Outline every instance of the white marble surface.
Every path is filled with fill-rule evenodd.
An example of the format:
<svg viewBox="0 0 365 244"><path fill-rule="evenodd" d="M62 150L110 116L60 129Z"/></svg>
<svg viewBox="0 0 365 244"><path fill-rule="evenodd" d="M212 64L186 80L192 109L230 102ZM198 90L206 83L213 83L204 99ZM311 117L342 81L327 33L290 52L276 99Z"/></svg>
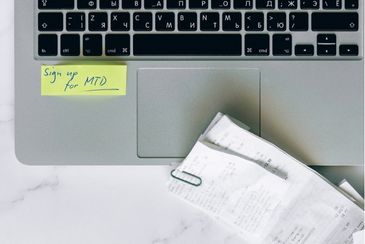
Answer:
<svg viewBox="0 0 365 244"><path fill-rule="evenodd" d="M0 244L78 244L82 243L95 244L105 243L110 244L143 244L147 243L162 244L195 243L214 244L223 243L232 244L241 242L238 237L198 211L168 193L166 187L166 181L170 170L170 166L138 166L134 167L98 166L66 166L60 167L48 166L26 166L19 163L14 155L14 118L13 107L14 103L13 68L13 11L12 0L2 0L0 4L0 59L2 77L0 81ZM331 175L333 181L339 181L343 176L341 172L345 174L350 183L356 182L356 188L363 192L363 167L346 167L343 169L317 168Z"/></svg>

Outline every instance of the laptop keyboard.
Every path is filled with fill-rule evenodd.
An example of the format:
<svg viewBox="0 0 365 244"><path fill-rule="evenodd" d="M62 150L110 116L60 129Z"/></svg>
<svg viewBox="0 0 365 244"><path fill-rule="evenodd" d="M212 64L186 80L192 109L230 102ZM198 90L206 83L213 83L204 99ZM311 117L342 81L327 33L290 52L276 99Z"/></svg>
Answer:
<svg viewBox="0 0 365 244"><path fill-rule="evenodd" d="M252 58L267 59L283 58L287 59L360 58L362 49L362 36L359 0L36 0L36 59L65 57L86 58L118 58L122 59L155 58L201 58L248 59Z"/></svg>

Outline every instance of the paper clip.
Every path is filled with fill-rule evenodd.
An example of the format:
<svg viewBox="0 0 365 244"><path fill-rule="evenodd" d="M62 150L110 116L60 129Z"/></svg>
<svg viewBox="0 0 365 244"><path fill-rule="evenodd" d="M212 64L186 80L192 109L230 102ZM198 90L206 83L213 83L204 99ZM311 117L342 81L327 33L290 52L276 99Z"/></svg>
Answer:
<svg viewBox="0 0 365 244"><path fill-rule="evenodd" d="M172 170L170 173L172 177L185 183L192 185L196 187L200 186L202 183L202 179L200 177L185 171L181 171L174 169L176 170ZM179 172L181 175L181 177L179 177L176 175L174 175L174 172ZM189 181L190 180L188 179L193 180L195 179L195 182Z"/></svg>

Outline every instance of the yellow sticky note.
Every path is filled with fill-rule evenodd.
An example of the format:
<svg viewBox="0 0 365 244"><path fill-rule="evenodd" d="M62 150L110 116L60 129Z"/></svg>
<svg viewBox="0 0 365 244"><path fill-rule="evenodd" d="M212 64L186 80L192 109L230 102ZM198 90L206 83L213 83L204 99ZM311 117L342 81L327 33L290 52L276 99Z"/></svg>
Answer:
<svg viewBox="0 0 365 244"><path fill-rule="evenodd" d="M56 96L79 95L126 95L127 65L42 65L41 70L41 96Z"/></svg>

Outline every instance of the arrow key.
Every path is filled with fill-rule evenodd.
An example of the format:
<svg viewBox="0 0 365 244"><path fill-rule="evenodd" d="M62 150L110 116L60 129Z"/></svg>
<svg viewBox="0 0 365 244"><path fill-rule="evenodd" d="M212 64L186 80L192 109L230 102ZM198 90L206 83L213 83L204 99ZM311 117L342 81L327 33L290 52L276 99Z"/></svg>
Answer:
<svg viewBox="0 0 365 244"><path fill-rule="evenodd" d="M314 54L314 46L310 44L306 44L308 45L296 45L295 48L295 55L298 56L313 56Z"/></svg>
<svg viewBox="0 0 365 244"><path fill-rule="evenodd" d="M343 56L357 56L359 51L358 50L358 45L354 44L352 45L340 45L340 55Z"/></svg>
<svg viewBox="0 0 365 244"><path fill-rule="evenodd" d="M317 45L317 55L320 56L335 56L336 54L336 46L335 44L333 45Z"/></svg>

